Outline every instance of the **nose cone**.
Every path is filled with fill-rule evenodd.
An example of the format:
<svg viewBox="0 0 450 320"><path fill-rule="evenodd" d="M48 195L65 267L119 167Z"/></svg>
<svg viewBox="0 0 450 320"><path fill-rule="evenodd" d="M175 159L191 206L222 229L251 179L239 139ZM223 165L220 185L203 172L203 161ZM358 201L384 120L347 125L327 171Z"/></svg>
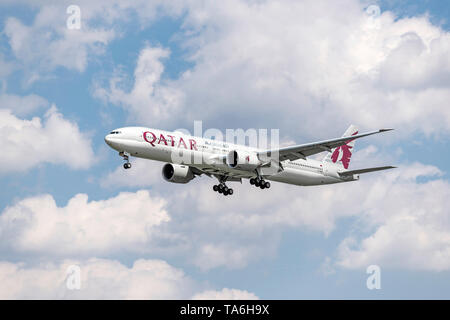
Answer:
<svg viewBox="0 0 450 320"><path fill-rule="evenodd" d="M110 147L111 145L111 143L112 139L110 134L106 135L104 139L107 145L108 144Z"/></svg>

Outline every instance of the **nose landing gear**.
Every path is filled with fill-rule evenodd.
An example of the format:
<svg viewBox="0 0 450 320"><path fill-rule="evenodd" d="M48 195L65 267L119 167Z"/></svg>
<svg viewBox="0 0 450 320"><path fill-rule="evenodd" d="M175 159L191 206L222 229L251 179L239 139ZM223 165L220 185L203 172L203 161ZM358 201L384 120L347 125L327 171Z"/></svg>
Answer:
<svg viewBox="0 0 450 320"><path fill-rule="evenodd" d="M127 152L120 152L119 155L127 162L123 164L124 169L130 169L132 166L130 162L129 163L129 158L130 154Z"/></svg>

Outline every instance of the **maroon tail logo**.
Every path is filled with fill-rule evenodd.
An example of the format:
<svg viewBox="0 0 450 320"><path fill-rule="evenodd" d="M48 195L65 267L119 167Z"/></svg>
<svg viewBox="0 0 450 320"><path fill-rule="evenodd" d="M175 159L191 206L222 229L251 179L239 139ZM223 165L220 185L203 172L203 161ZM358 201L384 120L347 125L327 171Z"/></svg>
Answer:
<svg viewBox="0 0 450 320"><path fill-rule="evenodd" d="M354 147L347 145L355 139L351 139L347 141L346 140L345 144L340 146L336 148L331 156L332 163L336 163L337 161L341 161L345 169L348 169L350 161L351 155L352 157L352 153L351 149ZM351 135L355 135L359 132L358 131L354 133ZM340 154L341 156L339 160L339 158Z"/></svg>
<svg viewBox="0 0 450 320"><path fill-rule="evenodd" d="M337 147L333 153L331 157L332 162L335 163L338 161L339 156L341 152L339 151L342 151L342 155L339 161L341 161L345 169L348 169L350 161L350 159L352 155L351 148L353 147L346 145L348 144L344 144L344 145Z"/></svg>

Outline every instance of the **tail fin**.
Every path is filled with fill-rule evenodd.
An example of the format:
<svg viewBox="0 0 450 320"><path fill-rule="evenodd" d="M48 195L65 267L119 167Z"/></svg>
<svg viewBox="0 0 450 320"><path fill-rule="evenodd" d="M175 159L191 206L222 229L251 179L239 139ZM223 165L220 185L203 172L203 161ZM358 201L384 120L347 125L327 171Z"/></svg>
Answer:
<svg viewBox="0 0 450 320"><path fill-rule="evenodd" d="M345 144L335 148L323 158L323 162L331 162L343 167L344 169L348 169L350 161L355 144L355 139L349 139ZM358 129L355 125L351 125L344 133L343 137L350 137L354 135L358 134Z"/></svg>

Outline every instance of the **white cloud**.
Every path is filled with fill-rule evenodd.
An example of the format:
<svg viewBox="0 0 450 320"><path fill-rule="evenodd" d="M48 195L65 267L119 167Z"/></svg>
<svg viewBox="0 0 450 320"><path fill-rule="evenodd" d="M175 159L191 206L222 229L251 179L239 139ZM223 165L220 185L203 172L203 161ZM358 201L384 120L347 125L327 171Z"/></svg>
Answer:
<svg viewBox="0 0 450 320"><path fill-rule="evenodd" d="M187 185L176 185L164 181L154 163L149 161L149 166L145 165L145 160L132 160L136 165L137 173L132 173L135 167L126 171L120 166L101 181L104 187L121 187L150 186L152 191L166 199L171 199L166 203L172 219L164 230L164 252L181 256L203 270L207 270L224 266L228 268L244 268L250 261L273 258L280 241L281 234L285 228L297 228L313 230L327 234L332 232L338 219L358 215L358 206L350 206L347 199L356 186L349 184L327 186L320 188L305 188L274 183L271 189L263 191L250 186L246 180L242 186L237 183L228 183L236 191L232 197L224 197L212 191L212 185L217 183L217 180L204 177L196 179Z"/></svg>
<svg viewBox="0 0 450 320"><path fill-rule="evenodd" d="M255 255L261 257L262 253L255 245L252 249L252 244L235 242L233 243L226 243L222 241L217 244L209 243L207 239L202 239L204 243L196 250L195 255L191 261L202 270L208 270L223 266L230 268L242 268L246 266L251 258L254 258ZM266 254L269 254L267 247L266 249Z"/></svg>
<svg viewBox="0 0 450 320"><path fill-rule="evenodd" d="M425 87L438 88L448 88L450 84L450 58L447 53L450 51L450 34L445 32L434 34L431 39L427 39L423 36L413 31L405 33L398 37L396 47L390 53L383 62L379 70L380 73L379 78L380 84L385 89L393 91L397 89L420 89Z"/></svg>
<svg viewBox="0 0 450 320"><path fill-rule="evenodd" d="M2 284L0 291L0 298L5 299L177 299L189 297L193 282L182 271L171 266L164 261L158 260L137 260L130 268L117 261L98 259L90 259L85 261L65 261L59 264L49 263L32 267L27 267L22 264L17 264L5 262L0 263L0 277ZM76 265L80 267L81 273L81 290L69 290L66 285L67 277L67 268L71 265Z"/></svg>
<svg viewBox="0 0 450 320"><path fill-rule="evenodd" d="M0 79L6 79L9 74L14 70L14 65L12 62L5 60L4 55L4 54L0 52Z"/></svg>
<svg viewBox="0 0 450 320"><path fill-rule="evenodd" d="M2 150L3 164L0 169L0 173L16 172L25 171L42 163L64 164L74 169L84 169L90 167L95 160L90 140L85 134L81 132L76 124L66 119L57 110L53 105L46 113L44 118L34 117L30 120L22 119L18 118L7 109L0 109L0 131L2 138L0 142L0 147ZM24 99L32 104L41 99L34 97Z"/></svg>
<svg viewBox="0 0 450 320"><path fill-rule="evenodd" d="M161 59L169 57L169 51L161 48L148 46L143 49L140 52L134 74L134 83L132 89L128 92L121 88L125 80L123 75L116 75L109 80L109 87L105 89L98 84L95 87L94 95L106 102L122 106L126 109L131 111L133 121L147 121L151 123L163 121L169 121L174 118L173 115L178 113L178 109L181 103L183 97L180 91L161 82L161 76L164 70Z"/></svg>
<svg viewBox="0 0 450 320"><path fill-rule="evenodd" d="M244 290L232 289L225 288L219 291L210 290L194 295L193 300L256 300L259 298L254 294Z"/></svg>
<svg viewBox="0 0 450 320"><path fill-rule="evenodd" d="M398 158L402 151L399 146L396 150L391 146L380 146L379 144L375 145L371 144L361 149L358 149L359 142L358 142L354 153L351 159L351 168L355 169L372 167L383 166L387 164L394 164L398 162ZM388 141L393 136L388 136L382 137Z"/></svg>
<svg viewBox="0 0 450 320"><path fill-rule="evenodd" d="M388 126L401 128L400 136L418 130L430 134L450 130L450 113L446 102L450 100L450 59L448 54L450 34L431 23L427 17L399 18L386 11L373 23L363 4L357 0L335 1L269 2L252 2L233 0L218 2L188 2L183 26L184 36L177 38L189 53L188 60L196 64L174 81L160 81L161 64L152 71L152 81L143 83L149 93L158 88L163 98L151 100L147 95L135 94L116 90L113 84L98 90L113 103L126 107L134 120L143 123L157 123L161 126L171 124L174 120L168 116L173 108L183 114L182 126L195 119L201 118L211 124L220 127L227 121L238 127L249 127L248 119L252 119L252 126L280 127L293 138L301 132L309 136L324 137L335 133L336 128L344 128L354 121L363 128L383 127ZM154 49L146 47L141 52L138 62L138 67ZM140 83L142 78L135 70L135 83ZM146 96L147 103L142 103L141 96Z"/></svg>
<svg viewBox="0 0 450 320"><path fill-rule="evenodd" d="M59 208L51 195L43 195L24 199L4 210L0 216L0 230L2 246L20 252L39 252L43 254L70 256L79 255L106 255L123 251L140 252L145 252L150 250L152 238L157 231L156 227L170 220L168 214L165 209L166 201L158 197L151 197L149 191L139 191L135 193L121 193L115 197L98 201L88 201L87 194L78 194L69 200L66 206Z"/></svg>
<svg viewBox="0 0 450 320"><path fill-rule="evenodd" d="M8 38L10 47L15 57L24 67L27 77L26 82L31 83L41 78L49 77L50 72L58 67L62 67L80 72L84 71L87 65L89 53L98 54L103 52L104 48L114 37L114 31L101 28L90 28L84 20L83 27L79 30L69 30L66 26L66 19L70 16L66 14L66 7L60 6L44 6L39 11L34 20L33 24L29 26L24 24L18 19L14 17L10 17L6 19L3 31Z"/></svg>
<svg viewBox="0 0 450 320"><path fill-rule="evenodd" d="M327 263L329 268L337 267L352 268L374 264L415 269L446 270L450 268L449 247L450 223L447 218L446 199L450 193L448 181L439 177L443 173L435 167L418 164L404 164L391 171L362 175L360 181L319 187L299 187L273 183L271 189L262 191L246 184L229 183L235 190L234 196L226 198L211 191L212 186L216 181L203 177L181 186L164 182L161 177L158 181L148 181L154 191L166 198L177 199L166 204L173 220L165 231L177 240L164 249L183 256L204 271L219 267L240 268L255 260L269 259L275 254L282 234L288 228L321 232L326 236L333 232L338 221L343 218L356 218L358 228L341 244L334 260ZM361 150L360 162L369 157L377 165L382 164L374 146ZM116 186L121 186L120 179L116 179ZM420 182L419 177L427 182ZM186 203L190 204L187 210Z"/></svg>
<svg viewBox="0 0 450 320"><path fill-rule="evenodd" d="M346 238L339 246L336 264L345 268L363 268L375 263L381 267L433 271L450 270L450 220L448 214L447 200L450 195L450 185L447 180L435 179L420 183L415 181L419 177L425 177L429 179L435 175L439 175L440 171L434 167L415 164L387 175L384 181L377 179L367 190L367 195L361 204L363 213L360 223L366 226L362 236L353 235Z"/></svg>
<svg viewBox="0 0 450 320"><path fill-rule="evenodd" d="M4 94L0 94L0 109L8 109L12 110L14 114L21 116L27 115L34 111L48 106L49 104L47 100L40 96L32 94L26 96L22 96L11 94L2 93Z"/></svg>
<svg viewBox="0 0 450 320"><path fill-rule="evenodd" d="M252 2L233 0L225 2L155 1L140 1L129 3L121 1L103 2L81 1L82 19L82 30L68 30L65 25L67 2L56 4L52 1L39 3L39 12L30 26L13 17L6 19L4 31L16 58L27 67L29 83L60 67L82 72L90 59L102 55L106 46L114 39L124 35L121 22L137 21L143 29L162 16L183 17L182 31L174 37L186 51L187 59L195 65L173 81L163 78L163 59L168 58L169 51L163 48L146 46L140 52L131 89L127 90L123 84L126 78L123 74L115 75L106 86L96 86L95 95L110 103L120 105L128 111L132 122L185 125L192 120L201 118L216 126L220 126L228 119L240 127L249 127L247 119L252 119L252 126L280 127L292 138L298 134L328 136L337 127L345 128L352 121L366 128L389 126L402 128L402 134L417 130L430 134L450 129L450 116L446 103L450 98L450 59L447 53L450 45L450 34L430 22L427 16L397 19L391 12L384 12L375 22L365 11L365 3L355 0L345 0L342 4L334 1L272 2ZM171 115L176 112L183 114L185 120L178 123ZM307 122L301 119L318 119Z"/></svg>
<svg viewBox="0 0 450 320"><path fill-rule="evenodd" d="M147 45L140 51L130 88L126 88L127 78L123 73L117 73L105 87L97 86L94 94L106 102L116 104L128 109L134 122L157 123L160 128L181 118L170 115L182 113L187 122L199 117L218 127L232 122L234 126L249 127L248 119L252 119L252 126L281 127L293 137L301 132L316 138L331 136L353 121L363 128L382 126L400 127L400 136L419 129L426 133L447 132L450 127L450 114L446 104L450 100L449 81L449 33L430 23L427 17L398 19L388 12L383 13L374 26L359 1L247 2L232 0L224 2L188 3L183 28L186 34L178 38L195 66L173 81L164 78L164 62L169 56L169 49ZM341 266L361 265L377 255L379 244L374 244L384 231L390 234L382 239L399 240L393 233L404 222L397 212L405 214L410 227L426 234L423 255L429 258L433 269L446 269L448 230L445 223L440 226L437 239L430 234L445 213L445 205L438 195L448 189L446 180L438 179L422 184L416 181L415 169L428 176L437 173L437 168L407 166L394 172L364 175L361 182L315 188L304 188L274 184L271 190L262 191L248 186L236 188L233 197L224 198L211 191L212 181L196 179L187 186L176 186L163 182L155 192L168 199L167 208L176 223L168 222L165 236L183 248L186 256L192 257L194 263L207 269L221 266L242 267L250 261L272 254L282 230L286 228L304 228L330 234L340 218L364 216L375 233L358 245L358 236L341 244L338 260ZM51 8L43 9L29 28L13 18L7 21L11 48L18 50L29 43L23 39L35 34L34 30L46 30L44 17L52 17ZM59 55L46 62L48 70L60 66L80 71L84 70L87 56L82 52L67 64ZM417 206L423 211L430 210L435 200L439 209L435 217L425 221L417 218L417 210L411 204L424 184L430 190ZM132 187L157 184L152 169L146 174L141 166L136 173L126 173L135 181L124 180L124 185ZM425 268L424 263L413 248L400 246L414 267ZM116 171L103 179L103 185L120 184L125 172ZM88 51L98 42L102 48L109 40L98 41L101 33L87 38L84 48ZM105 21L114 22L127 5L106 12ZM40 56L20 56L22 51L16 51L19 59L29 63ZM392 198L385 190L395 190L399 199ZM368 155L376 153L372 147L365 151ZM68 39L65 33L60 33L60 39ZM94 18L94 11L84 10ZM405 205L397 208L395 200Z"/></svg>
<svg viewBox="0 0 450 320"><path fill-rule="evenodd" d="M149 260L141 259L137 260L129 267L115 260L91 258L86 260L65 260L59 263L41 263L37 265L26 265L22 263L0 262L0 299L192 299L257 299L256 295L245 290L229 289L200 291L202 286L185 274L183 270L174 267L162 260ZM80 290L70 290L67 286L67 280L75 274L68 272L68 268L75 265L80 268Z"/></svg>
<svg viewBox="0 0 450 320"><path fill-rule="evenodd" d="M72 1L39 1L24 1L14 1L13 5L22 2L38 10L33 22L28 25L15 17L7 17L3 31L8 39L10 47L15 57L23 67L26 76L25 83L29 84L40 79L51 77L53 71L60 67L79 72L83 72L90 61L94 60L105 53L106 46L116 38L124 36L127 26L123 23L133 23L137 22L139 27L146 28L161 16L179 16L184 7L174 3L168 4L164 1L158 0L139 0L131 2L119 0L109 1L97 1L79 0L76 4L80 9L80 29L67 29L67 21L70 16L66 11L70 5L75 5ZM0 6L9 4L4 2Z"/></svg>
<svg viewBox="0 0 450 320"><path fill-rule="evenodd" d="M137 159L132 159L132 170L126 170L121 166L117 167L114 171L109 173L100 180L100 186L107 188L134 187L143 187L150 186L161 181L162 179L162 169L163 163L161 162L136 158ZM120 160L118 156L116 160Z"/></svg>
<svg viewBox="0 0 450 320"><path fill-rule="evenodd" d="M96 21L101 22L109 26L119 22L138 22L142 28L146 27L157 19L157 14L164 14L170 16L176 16L180 15L183 9L183 1L172 1L170 4L163 0L136 0L132 2L121 0L113 0L97 1L93 2L88 0L79 0L76 4L81 8L82 22L89 24ZM62 9L62 18L64 22L69 15L66 12L66 8L73 3L71 0L63 0L55 2L54 0L43 0L38 2L31 0L4 0L0 5L12 5L23 4L35 8L44 9L57 7ZM41 21L41 23L51 23L45 22Z"/></svg>
<svg viewBox="0 0 450 320"><path fill-rule="evenodd" d="M326 236L333 231L338 220L345 217L357 219L356 229L340 244L333 263L328 262L329 267L357 268L371 264L391 267L432 270L448 270L450 266L450 221L447 217L446 200L450 194L449 182L439 177L442 173L435 167L412 163L388 172L363 175L361 181L327 186L305 188L274 183L271 189L263 191L247 185L230 184L235 190L235 195L226 198L210 190L215 180L197 179L186 185L174 185L149 175L152 192L120 193L117 197L96 201L88 201L87 195L77 194L64 206L58 208L52 196L46 195L24 199L5 209L0 216L1 241L3 249L19 253L35 253L59 256L90 255L95 254L114 256L128 252L143 254L157 253L169 257L177 256L205 270L221 267L242 268L252 261L271 258L275 254L285 228L321 232ZM123 173L116 172L105 179L117 187L122 185L137 186L126 179L118 178ZM139 172L146 172L143 162ZM143 178L136 185L147 183ZM425 182L417 181L420 176ZM367 150L369 156L374 152Z"/></svg>

